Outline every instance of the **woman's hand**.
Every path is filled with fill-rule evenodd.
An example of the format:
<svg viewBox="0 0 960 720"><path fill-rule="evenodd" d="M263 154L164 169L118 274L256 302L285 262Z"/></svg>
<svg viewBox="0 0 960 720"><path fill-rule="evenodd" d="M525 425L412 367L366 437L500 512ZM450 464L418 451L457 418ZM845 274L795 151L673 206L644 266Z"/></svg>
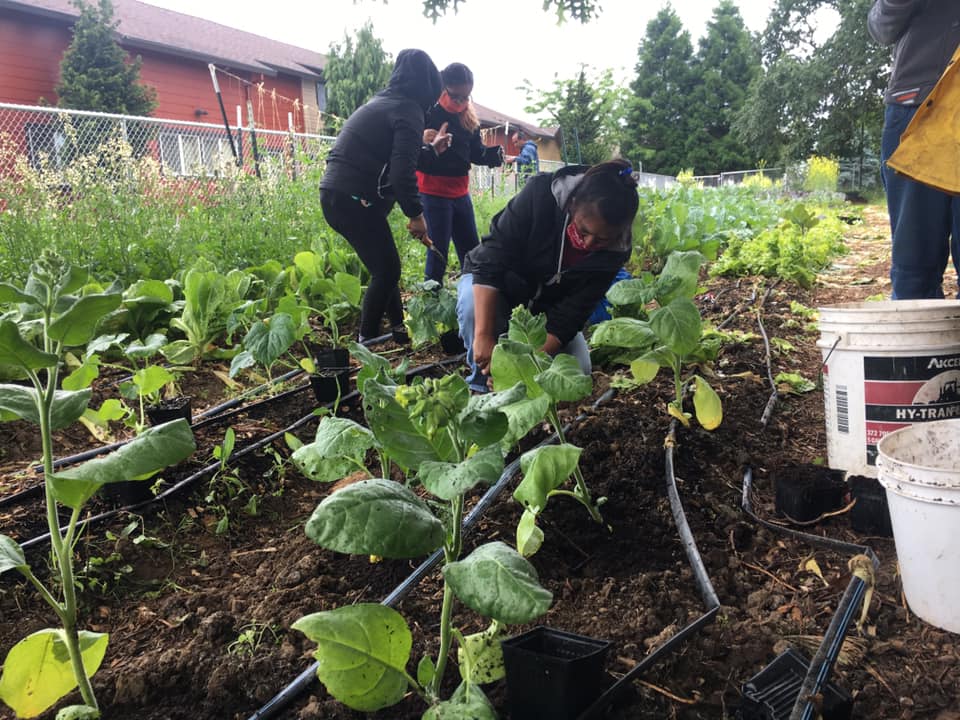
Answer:
<svg viewBox="0 0 960 720"><path fill-rule="evenodd" d="M475 332L473 346L472 346L474 362L483 374L489 376L492 353L496 344L495 338L491 335L484 333L479 333Z"/></svg>
<svg viewBox="0 0 960 720"><path fill-rule="evenodd" d="M447 132L448 123L444 122L438 130L428 129L424 130L424 142L432 147L434 151L438 155L443 153L451 146L453 135Z"/></svg>
<svg viewBox="0 0 960 720"><path fill-rule="evenodd" d="M426 245L429 243L428 233L423 214L410 219L407 225L408 230L414 238L418 239Z"/></svg>

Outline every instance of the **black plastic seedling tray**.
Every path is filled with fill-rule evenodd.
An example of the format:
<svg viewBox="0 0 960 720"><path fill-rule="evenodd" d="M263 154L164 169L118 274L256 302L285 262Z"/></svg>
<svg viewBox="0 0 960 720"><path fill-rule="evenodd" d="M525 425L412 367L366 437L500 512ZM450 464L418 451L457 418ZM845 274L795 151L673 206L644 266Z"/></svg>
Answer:
<svg viewBox="0 0 960 720"><path fill-rule="evenodd" d="M742 702L739 715L739 720L789 720L791 714L809 667L809 661L799 652L790 647L744 685ZM823 720L848 720L852 717L853 699L848 692L833 683L827 683L823 691L820 712Z"/></svg>

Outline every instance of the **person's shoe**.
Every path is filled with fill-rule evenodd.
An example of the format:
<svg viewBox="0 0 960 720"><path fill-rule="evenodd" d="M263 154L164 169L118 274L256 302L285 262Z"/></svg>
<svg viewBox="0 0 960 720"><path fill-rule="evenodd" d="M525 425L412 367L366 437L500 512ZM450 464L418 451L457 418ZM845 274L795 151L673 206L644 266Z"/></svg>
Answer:
<svg viewBox="0 0 960 720"><path fill-rule="evenodd" d="M393 342L399 345L408 346L411 344L411 339L405 327L402 326L390 329Z"/></svg>

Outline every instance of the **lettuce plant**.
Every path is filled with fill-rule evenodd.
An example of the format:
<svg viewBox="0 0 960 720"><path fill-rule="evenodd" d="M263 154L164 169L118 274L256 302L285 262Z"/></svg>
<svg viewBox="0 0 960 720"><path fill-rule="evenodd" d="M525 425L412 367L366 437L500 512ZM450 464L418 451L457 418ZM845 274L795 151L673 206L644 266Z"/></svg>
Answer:
<svg viewBox="0 0 960 720"><path fill-rule="evenodd" d="M443 601L440 610L438 655L421 657L414 672L408 671L413 636L399 612L378 604L359 604L303 616L292 625L317 644L318 677L333 696L355 710L370 712L398 703L411 689L429 705L424 719L469 718L491 720L497 716L479 685L503 677L499 640L504 624L529 622L547 612L553 596L540 585L534 567L514 549L501 542L485 543L462 559L465 495L477 486L495 482L503 472L504 454L500 444L510 431L510 422L503 410L525 398L522 384L484 396L471 396L465 381L454 374L438 380L417 378L412 385L397 384L382 372L362 381L363 402L368 428L345 418L327 417L319 424L315 441L300 447L293 454L294 463L310 478L329 483L361 469L365 475L367 454L374 450L380 458L379 476L351 483L322 500L306 525L306 535L322 546L339 552L390 558L418 558L442 548ZM486 631L465 637L452 624L455 599L493 622ZM461 684L451 697L442 700L440 690L454 640L459 646ZM391 461L402 470L407 482L387 479Z"/></svg>
<svg viewBox="0 0 960 720"><path fill-rule="evenodd" d="M30 385L0 384L0 420L24 419L40 426L47 521L52 549L54 578L48 584L33 573L20 546L11 538L0 534L0 573L15 569L31 582L58 617L62 627L35 632L12 647L6 657L0 683L0 698L20 717L36 717L78 687L84 705L63 708L57 718L99 718L97 702L89 679L102 662L108 641L107 634L79 630L73 552L84 504L106 483L144 479L190 455L194 449L193 435L186 421L180 420L149 429L115 452L54 473L53 462L53 433L77 420L84 413L91 396L90 388L67 390L59 388L60 371L67 348L83 347L92 339L103 316L120 306L120 293L83 293L88 274L46 250L35 264L23 288L0 282L0 304L15 304L17 308L0 317L0 365L14 367L29 380ZM61 505L71 512L65 529L60 529L59 511Z"/></svg>

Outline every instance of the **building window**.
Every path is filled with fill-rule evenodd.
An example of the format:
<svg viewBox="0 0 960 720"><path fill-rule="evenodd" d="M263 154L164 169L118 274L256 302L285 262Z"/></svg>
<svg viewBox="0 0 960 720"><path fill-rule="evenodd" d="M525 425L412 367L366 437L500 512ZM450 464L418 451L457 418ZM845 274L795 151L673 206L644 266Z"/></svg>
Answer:
<svg viewBox="0 0 960 720"><path fill-rule="evenodd" d="M321 112L325 112L327 107L327 93L325 83L324 81L318 81L316 85L317 107Z"/></svg>
<svg viewBox="0 0 960 720"><path fill-rule="evenodd" d="M25 125L28 154L30 165L35 169L47 168L62 169L68 164L67 138L61 123L57 122L53 123L46 122L44 123L29 123Z"/></svg>
<svg viewBox="0 0 960 720"><path fill-rule="evenodd" d="M185 133L165 130L160 132L159 145L161 162L165 169L177 175L198 176L217 174L224 165L230 162L232 157L228 139L223 137Z"/></svg>

